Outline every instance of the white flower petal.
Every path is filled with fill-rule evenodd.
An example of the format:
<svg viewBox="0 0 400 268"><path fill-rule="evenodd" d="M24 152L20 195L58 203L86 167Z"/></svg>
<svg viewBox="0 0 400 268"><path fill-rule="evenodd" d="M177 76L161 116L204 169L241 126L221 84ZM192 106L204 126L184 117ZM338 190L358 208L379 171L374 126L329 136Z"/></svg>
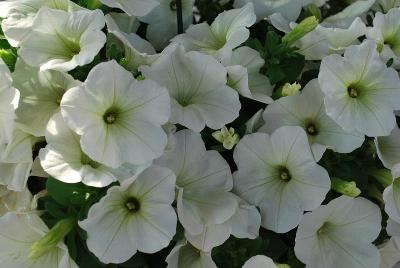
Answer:
<svg viewBox="0 0 400 268"><path fill-rule="evenodd" d="M230 228L228 224L221 224L217 225L212 225L205 227L201 234L196 235L192 235L185 231L185 236L190 243L198 249L206 252L210 252L213 248L223 244L230 236Z"/></svg>
<svg viewBox="0 0 400 268"><path fill-rule="evenodd" d="M400 129L396 126L392 131L390 135L388 136L379 137L375 138L375 143L378 155L380 159L386 168L387 167L389 169L393 168L396 164L400 163Z"/></svg>
<svg viewBox="0 0 400 268"><path fill-rule="evenodd" d="M258 256L255 256L246 261L242 268L257 268L261 267L266 268L277 268L272 259L266 256L260 255L256 255Z"/></svg>
<svg viewBox="0 0 400 268"><path fill-rule="evenodd" d="M188 268L186 267L195 268L217 268L211 257L211 252L206 252L200 251L194 247L186 241L182 241L177 243L175 247L171 250L170 254L167 256L166 261L168 264L167 268Z"/></svg>

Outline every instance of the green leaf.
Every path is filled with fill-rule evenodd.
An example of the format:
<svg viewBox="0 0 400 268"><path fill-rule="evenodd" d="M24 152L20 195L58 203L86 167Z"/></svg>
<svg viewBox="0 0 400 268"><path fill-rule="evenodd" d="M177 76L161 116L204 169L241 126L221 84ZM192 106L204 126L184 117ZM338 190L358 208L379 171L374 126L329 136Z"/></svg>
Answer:
<svg viewBox="0 0 400 268"><path fill-rule="evenodd" d="M66 207L80 205L84 204L90 193L87 186L86 186L81 183L67 184L52 178L49 178L46 183L46 188L51 196L55 201L61 205Z"/></svg>
<svg viewBox="0 0 400 268"><path fill-rule="evenodd" d="M69 217L68 216L68 214L63 211L59 204L58 204L54 202L49 201L44 204L45 208L45 209L49 214L57 219L61 219ZM54 200L53 198L52 200Z"/></svg>

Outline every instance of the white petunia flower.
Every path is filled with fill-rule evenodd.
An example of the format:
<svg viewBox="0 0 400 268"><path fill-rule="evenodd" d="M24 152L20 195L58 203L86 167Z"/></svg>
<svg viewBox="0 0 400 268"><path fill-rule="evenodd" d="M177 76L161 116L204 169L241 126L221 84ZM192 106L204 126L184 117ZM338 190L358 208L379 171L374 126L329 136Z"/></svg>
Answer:
<svg viewBox="0 0 400 268"><path fill-rule="evenodd" d="M198 132L202 130L206 125L213 129L220 129L226 124L231 122L238 117L241 106L237 92L226 85L227 79L227 71L219 62L210 56L194 51L186 53L181 45L172 45L163 51L159 59L154 62L151 66L142 66L140 70L146 78L152 79L168 89L171 99L171 115L170 122L174 124L178 123L188 128Z"/></svg>
<svg viewBox="0 0 400 268"><path fill-rule="evenodd" d="M68 74L52 70L40 71L39 68L33 67L28 65L19 59L16 64L14 73L13 74L14 86L20 90L20 100L18 108L16 111L16 121L20 128L24 131L38 137L44 136L47 123L54 114L60 111L60 104L63 94L70 88L80 85L81 83Z"/></svg>
<svg viewBox="0 0 400 268"><path fill-rule="evenodd" d="M34 258L30 256L32 246L49 232L48 228L40 218L37 213L25 213L23 214L10 212L0 217L0 261L3 267L12 268L26 268L30 267L35 268L45 267L66 268L78 268L75 262L69 257L68 249L64 243L60 242L54 247L50 249L42 255Z"/></svg>
<svg viewBox="0 0 400 268"><path fill-rule="evenodd" d="M15 191L22 191L26 188L26 184L30 173L33 162L32 148L38 139L31 135L15 127L12 138L8 143L0 144L1 151L0 152L0 185L6 185L8 189Z"/></svg>
<svg viewBox="0 0 400 268"><path fill-rule="evenodd" d="M18 53L27 64L34 66L39 66L41 70L49 69L67 72L79 66L85 65L93 61L93 60L105 43L106 39L105 35L101 30L105 24L104 15L100 10L90 11L86 10L71 12L50 9L44 7L39 10L32 25L32 30L20 45Z"/></svg>
<svg viewBox="0 0 400 268"><path fill-rule="evenodd" d="M117 169L113 169L91 160L82 150L80 146L80 138L77 134L70 130L64 121L60 113L58 113L51 118L47 127L46 136L47 146L39 151L39 156L41 165L46 173L57 179L66 183L76 183L80 182L93 187L104 187L115 181L127 179L131 177L135 174L134 169L125 164Z"/></svg>
<svg viewBox="0 0 400 268"><path fill-rule="evenodd" d="M393 237L388 241L379 249L380 255L380 268L394 268L396 263L400 263L400 237Z"/></svg>
<svg viewBox="0 0 400 268"><path fill-rule="evenodd" d="M258 51L245 46L234 49L230 62L227 63L228 81L228 85L238 91L239 94L245 97L259 101L268 104L274 102L270 96L272 95L273 87L270 83L268 77L258 72L264 65L265 61L261 57Z"/></svg>
<svg viewBox="0 0 400 268"><path fill-rule="evenodd" d="M28 188L23 189L23 191L19 191L19 192L8 190L6 186L0 186L0 216L2 216L8 212L22 212L31 210L32 206L32 195L28 189Z"/></svg>
<svg viewBox="0 0 400 268"><path fill-rule="evenodd" d="M90 208L87 219L78 223L88 234L87 244L90 251L96 255L103 263L121 263L126 261L134 255L138 250L145 253L155 253L168 245L175 234L177 221L175 212L171 204L174 198L175 175L168 169L156 166L152 166L139 174L135 181L129 180L123 182L121 186L115 186L109 189L106 196Z"/></svg>
<svg viewBox="0 0 400 268"><path fill-rule="evenodd" d="M277 268L272 259L266 256L261 255L257 255L257 256L252 257L248 260L246 262L242 267L243 268Z"/></svg>
<svg viewBox="0 0 400 268"><path fill-rule="evenodd" d="M156 7L147 15L138 19L148 24L146 35L147 39L152 43L157 50L163 49L169 42L171 38L177 35L177 23L176 0L157 0L161 3ZM183 29L186 30L188 26L192 24L193 18L193 10L194 0L181 0L182 4L182 9Z"/></svg>
<svg viewBox="0 0 400 268"><path fill-rule="evenodd" d="M385 202L385 211L389 216L390 218L398 223L400 223L400 163L399 163L392 168L392 175L393 179L392 184L385 189L383 193L383 199Z"/></svg>
<svg viewBox="0 0 400 268"><path fill-rule="evenodd" d="M150 12L156 7L160 4L160 0L99 0L105 5L114 8L118 8L122 10L126 13L131 16L135 16L137 17L144 16Z"/></svg>
<svg viewBox="0 0 400 268"><path fill-rule="evenodd" d="M360 17L362 17L372 6L375 2L377 0L359 0L355 1L340 12L337 13L325 19L324 22L325 24L342 28L347 27L353 22L355 18Z"/></svg>
<svg viewBox="0 0 400 268"><path fill-rule="evenodd" d="M384 62L382 62L376 49L376 44L372 41L366 41L360 45L348 47L345 52L344 57L337 55L332 55L325 57L322 61L318 78L322 90L326 96L324 100L327 114L338 124L347 131L357 131L368 136L382 136L389 135L396 123L393 111L400 108L400 80L396 71L391 68L387 68Z"/></svg>
<svg viewBox="0 0 400 268"><path fill-rule="evenodd" d="M329 176L325 169L317 165L311 152L306 133L302 128L293 126L286 126L278 129L271 135L260 133L256 133L244 136L236 147L234 153L234 159L238 169L234 174L234 192L251 204L258 206L261 210L262 226L279 233L284 233L296 227L299 223L304 211L315 209L321 204L330 188L330 181Z"/></svg>
<svg viewBox="0 0 400 268"><path fill-rule="evenodd" d="M300 14L303 6L305 6L312 2L311 0L251 0L235 0L234 5L236 8L244 6L247 3L253 3L255 8L255 12L257 16L257 20L261 20L275 13L280 13L287 19L291 21L296 21Z"/></svg>
<svg viewBox="0 0 400 268"><path fill-rule="evenodd" d="M337 25L333 25L323 22L320 24L313 30L297 41L294 45L299 48L298 52L305 56L306 60L320 60L324 57L330 54L342 54L345 48L353 44L358 44L359 42L357 38L364 35L366 32L366 27L363 21L357 17L350 24L345 26ZM286 33L290 32L297 24L286 20L280 14L276 13L269 17L274 27Z"/></svg>
<svg viewBox="0 0 400 268"><path fill-rule="evenodd" d="M61 102L61 112L65 121L81 138L80 143L83 151L94 161L116 168L126 162L132 164L143 164L161 155L167 143L167 136L161 126L168 121L170 110L170 101L167 90L153 81L147 79L142 81L135 80L131 73L127 71L114 61L110 61L98 65L91 70L84 84L69 90L65 93Z"/></svg>
<svg viewBox="0 0 400 268"><path fill-rule="evenodd" d="M297 126L301 127L306 131L310 145L316 161L319 161L327 148L329 148L341 153L348 153L361 146L364 140L364 135L356 133L346 132L329 117L326 113L324 103L324 96L320 89L317 78L309 82L304 88L301 93L279 99L267 107L264 113L263 118L266 124L260 131L270 133L283 126Z"/></svg>
<svg viewBox="0 0 400 268"><path fill-rule="evenodd" d="M300 224L296 234L295 254L307 267L312 268L351 267L354 268L378 268L380 259L378 250L372 243L378 235L381 229L381 214L378 206L364 198L353 198L342 196L331 201L329 204L321 206L312 212L305 214Z"/></svg>
<svg viewBox="0 0 400 268"><path fill-rule="evenodd" d="M167 256L166 261L168 264L167 268L217 268L216 264L213 261L211 257L211 252L206 252L199 250L186 241L182 241L177 243L175 247L171 250L170 254Z"/></svg>
<svg viewBox="0 0 400 268"><path fill-rule="evenodd" d="M400 163L400 129L396 126L392 131L389 136L384 136L375 138L375 142L377 153L384 166L389 169L392 169L395 165Z"/></svg>
<svg viewBox="0 0 400 268"><path fill-rule="evenodd" d="M383 60L386 62L391 59L393 59L393 67L398 68L400 67L400 19L399 21L400 13L400 8L392 8L387 14L383 14L380 12L376 12L373 22L373 27L369 27L366 34L367 38L372 39L376 41L380 50L380 54Z"/></svg>
<svg viewBox="0 0 400 268"><path fill-rule="evenodd" d="M9 142L13 137L14 123L15 115L15 111L18 106L20 95L19 91L12 87L12 78L9 70L7 66L0 57L0 120L0 144Z"/></svg>
<svg viewBox="0 0 400 268"><path fill-rule="evenodd" d="M124 50L124 67L132 71L136 71L140 65L148 65L157 59L159 55L157 55L152 45L147 41L138 36L135 32L139 24L136 18L125 14L119 13L110 13L105 16L107 27L108 33L115 37L121 43ZM113 40L108 43L113 44L114 42Z"/></svg>
<svg viewBox="0 0 400 268"><path fill-rule="evenodd" d="M155 164L166 167L174 171L176 176L177 200L177 208L179 220L187 232L194 236L202 233L207 226L221 224L231 218L237 209L238 203L235 197L232 193L228 192L231 188L232 184L232 177L228 163L215 151L206 151L205 145L200 134L189 130L183 130L175 133L175 148L171 151L167 152L160 158L155 160Z"/></svg>
<svg viewBox="0 0 400 268"><path fill-rule="evenodd" d="M379 11L385 13L387 13L390 9L398 7L400 7L400 0L377 0L373 7L372 6L373 10Z"/></svg>
<svg viewBox="0 0 400 268"><path fill-rule="evenodd" d="M23 40L28 36L32 29L32 25L38 11L43 7L67 11L76 11L85 9L69 0L8 0L0 2L0 18L4 18L1 24L2 29L7 40L13 47L18 47Z"/></svg>
<svg viewBox="0 0 400 268"><path fill-rule="evenodd" d="M172 39L172 42L183 44L186 50L189 51L194 50L203 52L214 56L223 63L228 62L232 54L232 50L246 41L249 37L250 33L247 28L253 25L256 19L253 5L250 3L239 9L234 9L222 12L216 17L211 26L206 23L191 25L187 30L185 34L178 35Z"/></svg>

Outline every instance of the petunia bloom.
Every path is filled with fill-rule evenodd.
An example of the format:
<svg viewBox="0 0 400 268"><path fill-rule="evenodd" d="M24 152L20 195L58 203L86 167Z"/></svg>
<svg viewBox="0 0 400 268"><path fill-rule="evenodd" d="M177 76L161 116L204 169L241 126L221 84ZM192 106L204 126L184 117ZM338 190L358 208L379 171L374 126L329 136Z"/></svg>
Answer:
<svg viewBox="0 0 400 268"><path fill-rule="evenodd" d="M206 126L218 130L238 117L241 106L239 100L238 93L234 90L226 85L227 81L227 72L224 66L212 57L195 51L185 52L184 48L180 45L172 45L165 49L158 59L150 66L143 66L139 69L146 78L154 80L168 89L171 99L171 115L170 122L174 124L180 124L199 133Z"/></svg>
<svg viewBox="0 0 400 268"><path fill-rule="evenodd" d="M344 57L337 55L332 55L325 57L322 61L318 78L321 88L325 95L324 100L327 114L338 124L347 131L357 131L368 136L384 136L389 135L391 131L396 125L394 111L400 108L400 80L397 72L392 68L388 68L385 63L380 59L376 45L373 41L366 41L360 45L348 47L345 52Z"/></svg>
<svg viewBox="0 0 400 268"><path fill-rule="evenodd" d="M120 180L122 181L135 175L135 168L129 169L130 165L125 164L116 169L111 168L101 164L89 158L82 150L80 146L80 137L70 129L64 121L60 113L56 113L50 120L47 126L46 135L47 146L39 151L39 157L41 165L46 173L57 179L66 183L76 183L80 182L93 187L105 187L115 181Z"/></svg>
<svg viewBox="0 0 400 268"><path fill-rule="evenodd" d="M72 88L65 93L61 102L61 112L65 121L81 138L80 142L83 152L96 162L116 168L124 163L137 164L143 164L160 156L167 144L167 136L161 126L167 122L170 114L170 101L167 90L153 81L148 79L141 81L136 80L131 74L113 60L98 65L91 70L85 82L80 86Z"/></svg>
<svg viewBox="0 0 400 268"><path fill-rule="evenodd" d="M0 18L2 18L1 27L8 42L14 47L18 47L23 40L29 35L32 29L32 25L36 15L42 7L66 11L73 11L84 10L84 8L69 0L9 0L0 2Z"/></svg>
<svg viewBox="0 0 400 268"><path fill-rule="evenodd" d="M19 89L20 95L20 100L18 108L16 111L16 121L20 128L26 132L38 137L44 136L47 124L50 118L56 113L60 111L60 104L63 94L70 88L80 85L82 83L76 80L69 74L51 70L41 71L38 68L30 66L25 63L19 58L13 73L14 86Z"/></svg>
<svg viewBox="0 0 400 268"><path fill-rule="evenodd" d="M193 50L207 53L214 56L223 63L228 62L232 54L232 50L246 41L249 37L250 33L247 28L253 25L256 19L253 5L249 3L239 9L234 9L222 12L215 19L211 25L203 23L192 25L188 28L184 34L178 35L172 39L172 43L178 43L183 44L186 50L189 51Z"/></svg>
<svg viewBox="0 0 400 268"><path fill-rule="evenodd" d="M155 161L155 164L166 167L174 171L176 176L177 200L177 209L179 220L187 232L193 236L201 234L207 226L221 224L231 218L237 209L238 203L236 199L232 193L228 192L232 185L232 177L228 163L215 151L206 151L205 145L199 133L188 130L183 130L175 133L175 146L173 150L165 153L164 155Z"/></svg>
<svg viewBox="0 0 400 268"><path fill-rule="evenodd" d="M366 34L367 38L374 40L377 42L381 57L386 62L391 59L393 59L393 63L392 66L396 68L400 68L400 23L399 19L400 13L400 8L391 8L387 14L383 14L380 12L375 13L375 16L373 22L373 27L369 27Z"/></svg>
<svg viewBox="0 0 400 268"><path fill-rule="evenodd" d="M277 100L266 108L263 118L266 123L264 127L258 131L270 133L282 126L300 126L306 131L309 142L316 161L319 161L326 149L329 148L341 153L348 153L361 146L364 140L364 135L354 132L348 132L344 130L338 125L326 114L324 102L324 95L321 91L319 86L318 79L313 79L304 88L300 94L296 94L292 96L284 97Z"/></svg>
<svg viewBox="0 0 400 268"><path fill-rule="evenodd" d="M353 198L342 196L331 201L326 205L321 206L312 212L305 214L296 233L295 246L294 250L297 258L311 268L321 268L344 267L361 268L365 267L374 268L378 268L380 259L378 250L372 243L377 237L381 229L381 214L378 206L366 199L362 198Z"/></svg>
<svg viewBox="0 0 400 268"><path fill-rule="evenodd" d="M262 226L279 233L284 233L296 227L299 223L304 211L313 210L321 204L330 188L330 180L327 171L316 163L310 148L306 133L302 128L295 126L283 126L270 135L263 133L255 133L244 136L236 147L234 153L234 159L238 169L234 174L234 192L249 203L259 207L262 218Z"/></svg>
<svg viewBox="0 0 400 268"><path fill-rule="evenodd" d="M66 72L80 66L86 65L93 61L95 57L104 45L106 40L105 34L100 30L105 26L104 14L99 10L91 11L85 10L70 12L43 7L39 11L35 18L32 25L32 29L27 37L21 43L18 53L24 61L30 65L40 67L41 70L51 69Z"/></svg>
<svg viewBox="0 0 400 268"><path fill-rule="evenodd" d="M90 208L87 219L78 223L88 234L87 244L90 251L96 255L103 263L121 263L126 261L134 255L138 250L145 253L155 253L168 245L175 234L177 221L175 212L171 204L173 202L175 194L175 177L171 170L156 166L152 166L147 169L131 180L124 181L121 186L114 186L109 189L106 196Z"/></svg>

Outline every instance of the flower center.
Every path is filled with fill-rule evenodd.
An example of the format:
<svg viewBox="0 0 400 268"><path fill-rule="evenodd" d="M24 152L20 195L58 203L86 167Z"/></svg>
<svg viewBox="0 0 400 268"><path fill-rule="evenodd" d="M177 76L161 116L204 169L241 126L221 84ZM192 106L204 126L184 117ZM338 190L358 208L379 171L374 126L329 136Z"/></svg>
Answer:
<svg viewBox="0 0 400 268"><path fill-rule="evenodd" d="M348 95L352 98L356 98L360 95L359 94L358 90L354 87L350 86L348 89Z"/></svg>
<svg viewBox="0 0 400 268"><path fill-rule="evenodd" d="M118 117L118 110L116 109L111 108L104 113L103 118L104 122L107 124L114 124L116 121Z"/></svg>
<svg viewBox="0 0 400 268"><path fill-rule="evenodd" d="M306 126L306 131L309 135L314 136L318 134L318 131L315 125L316 124L310 123Z"/></svg>
<svg viewBox="0 0 400 268"><path fill-rule="evenodd" d="M129 197L125 203L125 206L128 210L130 212L136 212L140 210L140 204L139 200L134 197L130 197L130 199Z"/></svg>
<svg viewBox="0 0 400 268"><path fill-rule="evenodd" d="M177 10L176 1L177 0L172 0L170 3L170 8L172 11L176 11Z"/></svg>
<svg viewBox="0 0 400 268"><path fill-rule="evenodd" d="M324 223L317 231L317 235L322 235L326 233L327 232L327 228L328 224L326 223Z"/></svg>
<svg viewBox="0 0 400 268"><path fill-rule="evenodd" d="M279 172L280 179L286 182L288 182L291 178L291 176L289 170L285 167L280 167Z"/></svg>

